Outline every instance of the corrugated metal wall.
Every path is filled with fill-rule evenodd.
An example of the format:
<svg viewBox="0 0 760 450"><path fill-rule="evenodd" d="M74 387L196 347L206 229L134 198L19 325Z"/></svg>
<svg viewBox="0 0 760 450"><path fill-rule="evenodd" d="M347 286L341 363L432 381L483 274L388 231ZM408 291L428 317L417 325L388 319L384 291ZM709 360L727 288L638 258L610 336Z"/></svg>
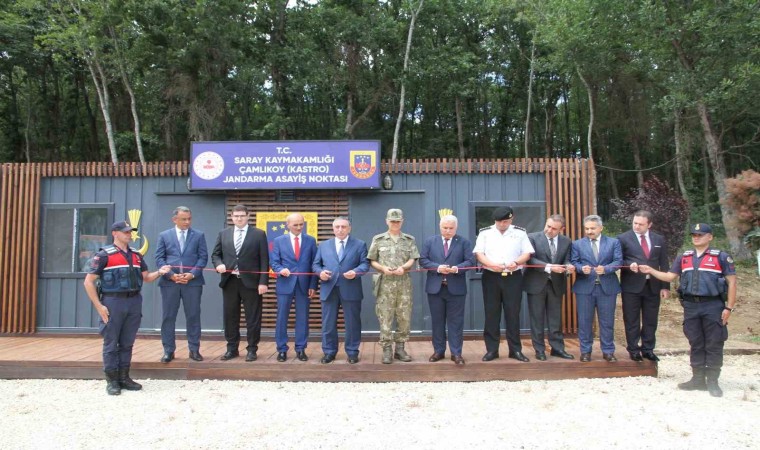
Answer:
<svg viewBox="0 0 760 450"><path fill-rule="evenodd" d="M147 164L73 163L3 164L0 188L0 333L33 333L37 327L78 329L95 327L97 319L81 286L82 275L65 278L41 278L39 274L41 219L41 203L112 203L116 218L124 217L128 209L141 209L144 217L141 229L154 242L158 232L166 228L166 212L157 210L157 193L187 193L188 162L162 162ZM439 160L383 162L380 171L393 175L395 188L384 195L414 191L425 193L425 210L420 241L437 230L436 211L442 207L452 208L463 219L469 215L463 208L474 201L544 201L546 214L563 213L568 220L567 234L572 238L580 238L582 217L593 212L594 185L595 175L593 162L586 160L531 159L527 160ZM329 237L331 216L347 213L348 193L328 194L304 191L297 194L304 204L275 203L272 191L228 192L226 207L239 202L247 203L256 211L320 210L319 240ZM563 316L566 332L576 332L574 299L570 296L566 300ZM474 238L471 222L461 220L460 231ZM204 293L204 302L207 295L220 294L215 286L209 286ZM155 297L152 286L147 286L144 294ZM213 236L219 230L202 230Z"/></svg>

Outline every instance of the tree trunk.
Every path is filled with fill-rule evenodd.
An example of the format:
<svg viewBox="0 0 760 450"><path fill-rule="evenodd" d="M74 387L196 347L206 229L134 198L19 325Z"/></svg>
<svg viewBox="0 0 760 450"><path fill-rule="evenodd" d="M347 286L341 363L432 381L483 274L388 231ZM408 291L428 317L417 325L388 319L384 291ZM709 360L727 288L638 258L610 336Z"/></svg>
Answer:
<svg viewBox="0 0 760 450"><path fill-rule="evenodd" d="M115 164L119 163L115 143L112 124L110 114L110 96L105 75L97 60L97 53L90 57L86 55L85 60L96 88L100 106L104 121L111 158L112 163Z"/></svg>
<svg viewBox="0 0 760 450"><path fill-rule="evenodd" d="M706 105L703 101L698 101L696 107L702 128L706 144L706 149L711 165L719 200L721 200L727 197L725 181L728 177L722 152L720 140L713 128L711 117ZM751 257L749 250L743 245L741 236L735 225L735 211L728 207L721 205L722 217L722 222L725 228L726 234L729 241L730 250L734 257L740 259L746 259Z"/></svg>
<svg viewBox="0 0 760 450"><path fill-rule="evenodd" d="M404 114L405 92L405 80L408 70L409 58L414 28L416 19L423 5L424 0L420 0L416 10L410 8L412 16L411 17L406 45L403 69L403 73L401 83L401 89L399 103L399 111L395 127L391 161L395 163L398 153L398 145L400 129Z"/></svg>
<svg viewBox="0 0 760 450"><path fill-rule="evenodd" d="M117 38L114 28L111 26L109 30L116 54L116 61L121 79L129 96L130 100L131 113L133 118L134 132L137 152L140 163L145 165L146 161L141 140L141 130L139 117L136 102L136 98L124 66L124 59L120 48L121 42Z"/></svg>
<svg viewBox="0 0 760 450"><path fill-rule="evenodd" d="M710 175L711 173L709 159L704 144L701 148L701 157L703 165L703 203L705 210L706 219L708 223L712 223L711 209L709 205L711 204L711 179Z"/></svg>
<svg viewBox="0 0 760 450"><path fill-rule="evenodd" d="M690 203L687 189L686 188L684 180L685 166L685 159L688 153L688 148L684 148L685 142L682 111L678 109L674 111L674 137L675 143L676 169L677 181L681 194L688 204Z"/></svg>
<svg viewBox="0 0 760 450"><path fill-rule="evenodd" d="M534 72L535 50L535 39L532 40L530 63L529 76L528 95L526 113L526 120L524 136L524 157L529 159L529 151L531 139L531 116L532 104L533 84Z"/></svg>
<svg viewBox="0 0 760 450"><path fill-rule="evenodd" d="M464 143L463 129L462 114L462 106L460 96L456 94L455 99L455 110L456 116L457 132L459 152L459 158L464 160L466 153Z"/></svg>
<svg viewBox="0 0 760 450"><path fill-rule="evenodd" d="M696 108L705 141L705 146L711 165L719 200L726 197L725 181L728 177L722 152L721 141L713 126L710 114L703 98L699 96L696 103ZM745 259L751 256L749 250L743 245L737 229L733 226L735 212L729 208L720 205L722 221L725 228L731 252L736 258ZM680 40L673 38L671 42L677 54L679 61L684 69L694 75L698 75L691 57L687 53Z"/></svg>
<svg viewBox="0 0 760 450"><path fill-rule="evenodd" d="M644 183L644 178L642 168L641 156L641 152L639 142L639 137L634 129L632 131L633 135L631 141L632 147L632 151L634 162L634 167L636 170L636 176L638 188L642 188Z"/></svg>
<svg viewBox="0 0 760 450"><path fill-rule="evenodd" d="M589 117L587 135L587 144L588 158L593 160L592 140L592 136L595 117L594 102L594 94L591 86L581 72L580 68L576 68L579 76L581 80L587 91L588 100L589 104Z"/></svg>

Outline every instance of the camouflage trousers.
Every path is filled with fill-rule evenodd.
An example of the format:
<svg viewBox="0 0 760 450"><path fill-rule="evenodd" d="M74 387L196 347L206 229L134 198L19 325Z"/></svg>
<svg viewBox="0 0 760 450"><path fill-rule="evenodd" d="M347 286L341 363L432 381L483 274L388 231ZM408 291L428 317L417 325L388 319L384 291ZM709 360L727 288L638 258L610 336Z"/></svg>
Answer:
<svg viewBox="0 0 760 450"><path fill-rule="evenodd" d="M407 275L400 277L383 277L376 300L376 314L378 318L380 329L380 345L384 348L391 346L393 342L404 343L409 339L412 307L412 291L411 278ZM397 327L394 333L392 328L395 317Z"/></svg>

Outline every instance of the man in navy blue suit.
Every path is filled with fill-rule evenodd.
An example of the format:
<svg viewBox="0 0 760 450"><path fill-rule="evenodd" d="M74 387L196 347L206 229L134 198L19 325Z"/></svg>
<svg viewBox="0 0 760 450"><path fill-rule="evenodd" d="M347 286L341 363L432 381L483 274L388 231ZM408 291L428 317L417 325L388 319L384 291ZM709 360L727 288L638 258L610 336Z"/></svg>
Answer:
<svg viewBox="0 0 760 450"><path fill-rule="evenodd" d="M172 220L176 226L160 233L155 254L157 266L171 265L173 270L161 277L158 283L162 294L162 313L161 336L164 353L160 361L167 364L173 360L176 347L175 336L176 319L181 300L183 304L186 320L189 357L196 361L204 360L199 351L201 334L201 299L204 282L203 270L208 260L208 253L204 233L191 228L192 214L189 208L179 205L173 212Z"/></svg>
<svg viewBox="0 0 760 450"><path fill-rule="evenodd" d="M459 270L473 266L473 246L470 241L457 234L458 220L453 214L442 217L439 224L440 234L432 236L425 240L420 256L420 267L427 269L426 288L432 323L432 340L434 352L429 358L429 362L437 362L445 357L446 341L446 331L448 327L448 340L451 359L457 365L464 365L465 361L462 356L465 301L467 290L466 270Z"/></svg>
<svg viewBox="0 0 760 450"><path fill-rule="evenodd" d="M351 228L350 220L340 217L333 221L334 238L323 241L319 246L312 268L313 272L318 273L321 281L320 296L322 302L322 348L324 355L320 362L327 365L335 359L338 349L337 315L339 306L343 308L345 323L345 348L349 364L356 364L359 360L359 348L361 341L361 307L363 296L361 277L369 270L368 250L365 242L350 236Z"/></svg>
<svg viewBox="0 0 760 450"><path fill-rule="evenodd" d="M592 326L595 308L598 316L601 346L604 360L615 363L614 318L617 295L622 291L616 272L622 264L623 258L620 242L616 239L602 235L603 227L602 219L597 215L588 215L583 221L586 237L573 242L570 260L576 271L576 281L572 287L577 299L578 330L581 352L580 362L590 362L593 340Z"/></svg>
<svg viewBox="0 0 760 450"><path fill-rule="evenodd" d="M295 347L297 359L301 361L307 361L308 357L305 352L309 331L308 319L310 298L314 295L317 284L317 277L310 274L315 255L317 251L316 240L312 237L302 233L305 223L304 217L300 214L294 213L287 216L286 223L289 233L279 236L274 240L270 256L270 264L272 269L277 275L276 285L277 305L277 312L275 338L278 353L277 361L282 362L287 361L288 344L287 325L292 303L295 299Z"/></svg>

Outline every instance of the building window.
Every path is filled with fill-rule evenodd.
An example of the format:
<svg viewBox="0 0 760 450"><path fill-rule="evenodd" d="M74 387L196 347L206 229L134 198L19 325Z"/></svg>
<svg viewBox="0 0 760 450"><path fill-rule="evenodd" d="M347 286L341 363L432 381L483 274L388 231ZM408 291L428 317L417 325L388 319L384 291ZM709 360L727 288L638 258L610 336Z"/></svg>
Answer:
<svg viewBox="0 0 760 450"><path fill-rule="evenodd" d="M98 249L110 243L109 219L113 217L113 204L43 204L42 255L41 267L43 275L54 276L66 276L66 274L80 274L86 271L87 264Z"/></svg>

